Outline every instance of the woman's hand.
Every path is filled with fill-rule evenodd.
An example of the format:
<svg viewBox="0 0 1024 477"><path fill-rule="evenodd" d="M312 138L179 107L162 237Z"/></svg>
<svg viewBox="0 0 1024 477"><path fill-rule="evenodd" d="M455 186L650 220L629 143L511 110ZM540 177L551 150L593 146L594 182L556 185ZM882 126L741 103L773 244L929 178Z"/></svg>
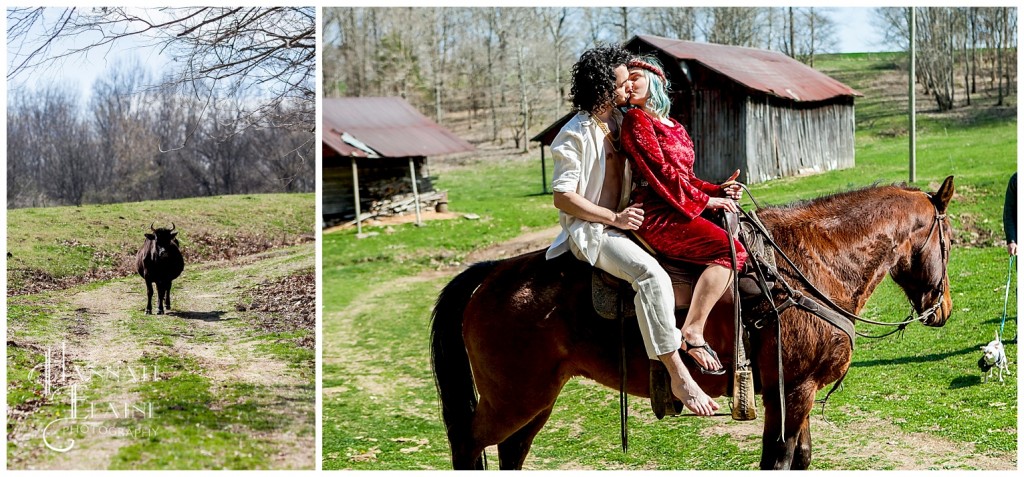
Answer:
<svg viewBox="0 0 1024 477"><path fill-rule="evenodd" d="M610 225L623 230L638 230L643 221L644 213L642 207L642 203L628 205L623 211L614 214L614 219Z"/></svg>
<svg viewBox="0 0 1024 477"><path fill-rule="evenodd" d="M731 198L711 197L708 201L706 208L713 210L721 209L730 212L737 213L741 212L738 206Z"/></svg>
<svg viewBox="0 0 1024 477"><path fill-rule="evenodd" d="M739 201L742 197L742 188L739 182L735 180L740 173L740 170L736 170L730 177L729 179L721 184L723 191L727 197L735 201Z"/></svg>
<svg viewBox="0 0 1024 477"><path fill-rule="evenodd" d="M734 201L739 201L742 197L742 188L739 183L733 182L732 184L726 185L723 184L723 190L727 198L728 198Z"/></svg>

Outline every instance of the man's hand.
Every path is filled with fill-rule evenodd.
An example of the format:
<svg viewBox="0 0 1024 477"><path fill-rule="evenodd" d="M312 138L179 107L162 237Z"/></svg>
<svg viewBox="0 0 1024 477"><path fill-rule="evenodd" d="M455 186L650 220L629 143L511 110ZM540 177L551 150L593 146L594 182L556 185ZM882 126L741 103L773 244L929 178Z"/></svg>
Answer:
<svg viewBox="0 0 1024 477"><path fill-rule="evenodd" d="M643 221L644 213L642 207L643 203L638 203L627 206L623 211L616 213L613 221L610 225L623 230L638 230Z"/></svg>
<svg viewBox="0 0 1024 477"><path fill-rule="evenodd" d="M1017 254L1017 244L1014 242L1008 242L1007 246L1008 254L1012 256L1016 256Z"/></svg>

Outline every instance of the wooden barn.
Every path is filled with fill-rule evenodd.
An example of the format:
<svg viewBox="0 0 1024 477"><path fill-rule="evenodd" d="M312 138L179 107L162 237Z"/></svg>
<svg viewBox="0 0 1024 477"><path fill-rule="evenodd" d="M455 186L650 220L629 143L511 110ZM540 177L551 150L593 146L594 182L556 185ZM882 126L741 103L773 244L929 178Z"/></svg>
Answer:
<svg viewBox="0 0 1024 477"><path fill-rule="evenodd" d="M366 212L376 203L399 194L414 193L412 176L416 178L416 193L427 194L435 190L429 172L428 157L475 150L473 146L423 115L401 97L346 97L348 98L323 98L322 173L323 221L325 225L354 219L356 215L356 199L358 191L359 210Z"/></svg>
<svg viewBox="0 0 1024 477"><path fill-rule="evenodd" d="M695 174L708 181L725 180L736 169L741 170L740 181L752 184L776 178L815 173L852 167L855 159L854 143L855 133L854 98L862 94L836 80L781 53L750 48L685 41L640 34L627 42L626 48L634 52L656 56L663 65L669 82L673 106L670 114L686 127L694 143L696 155ZM551 129L556 133L562 124L556 124L533 139L550 145Z"/></svg>

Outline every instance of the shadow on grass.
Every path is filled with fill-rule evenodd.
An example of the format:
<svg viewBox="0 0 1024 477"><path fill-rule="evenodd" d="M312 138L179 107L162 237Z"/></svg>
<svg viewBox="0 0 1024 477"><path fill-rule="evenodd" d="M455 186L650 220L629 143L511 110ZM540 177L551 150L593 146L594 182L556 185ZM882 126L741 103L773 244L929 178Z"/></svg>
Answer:
<svg viewBox="0 0 1024 477"><path fill-rule="evenodd" d="M227 312L219 311L211 311L207 312L170 312L167 314L189 320L199 320L207 322L214 322L223 321L222 316Z"/></svg>
<svg viewBox="0 0 1024 477"><path fill-rule="evenodd" d="M871 367L878 366L899 365L913 363L921 363L941 361L954 356L965 355L977 352L979 347L970 346L959 350L920 356L913 356L857 362L851 363L851 368L856 367Z"/></svg>
<svg viewBox="0 0 1024 477"><path fill-rule="evenodd" d="M953 380L950 384L948 389L959 389L963 388L977 385L982 384L981 375L964 375Z"/></svg>

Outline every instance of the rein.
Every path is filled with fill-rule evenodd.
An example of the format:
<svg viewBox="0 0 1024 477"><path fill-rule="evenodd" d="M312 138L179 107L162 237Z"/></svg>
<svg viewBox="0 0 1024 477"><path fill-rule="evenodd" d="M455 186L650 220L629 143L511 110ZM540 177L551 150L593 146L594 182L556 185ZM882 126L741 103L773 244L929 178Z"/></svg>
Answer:
<svg viewBox="0 0 1024 477"><path fill-rule="evenodd" d="M897 327L894 331L875 336L853 331L856 335L868 338L881 338L904 330L908 324L918 321L923 322L932 317L941 309L942 303L941 295L934 305L915 317L913 311L901 322L883 322L867 319L848 311L834 302L828 295L818 289L803 273L775 241L759 221L750 219L750 215L741 209L741 211L756 228L763 237L783 258L804 285L829 307L821 308L814 300L791 288L787 282L780 277L780 283L784 286L789 297L779 307L779 313L790 306L796 305L837 326L847 334L853 344L852 324L858 321L874 325ZM947 261L949 252L945 244L943 229L940 222L947 216L936 209L935 219L926 241L938 230L943 266L943 277L938 289L942 290L946 284L948 265ZM830 311L837 313L851 322L848 329L834 321L832 316L824 316ZM745 184L739 183L759 210L761 207Z"/></svg>
<svg viewBox="0 0 1024 477"><path fill-rule="evenodd" d="M782 428L785 428L785 405L781 337L781 312L794 305L805 310L837 327L847 335L853 348L855 335L873 339L885 337L898 332L902 333L908 324L917 321L923 322L934 315L942 306L941 292L936 303L916 317L913 316L913 309L906 319L900 322L890 323L870 320L850 312L838 305L826 294L817 288L803 273L775 241L759 220L752 218L745 210L739 209L767 243L782 257L808 289L820 298L829 307L824 307L815 300L792 288L780 274L776 273L779 282L785 289L788 298L781 304L776 306L766 285L765 272L762 268L761 260L751 255L753 265L758 278L758 284L763 294L770 301L775 320L780 400ZM940 292L946 284L948 265L948 250L945 243L941 222L945 217L934 204L936 215L926 242L930 239L936 228L939 230L939 237L943 266L943 278L939 286ZM858 321L876 325L897 327L895 329L882 335L872 336L855 331L854 324ZM830 396L841 386L846 374L844 373L833 385L824 398L815 401L822 405L822 413ZM757 209L762 208L745 184L738 183L745 191ZM757 328L763 328L763 318L752 325ZM784 440L784 435L780 432L779 441Z"/></svg>

